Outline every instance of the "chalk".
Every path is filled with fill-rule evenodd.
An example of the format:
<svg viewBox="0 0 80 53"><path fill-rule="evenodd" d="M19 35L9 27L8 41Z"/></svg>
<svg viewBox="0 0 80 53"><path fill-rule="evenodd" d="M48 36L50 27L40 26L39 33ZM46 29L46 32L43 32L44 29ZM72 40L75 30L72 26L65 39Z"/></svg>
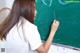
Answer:
<svg viewBox="0 0 80 53"><path fill-rule="evenodd" d="M55 9L54 11L54 20L56 20Z"/></svg>

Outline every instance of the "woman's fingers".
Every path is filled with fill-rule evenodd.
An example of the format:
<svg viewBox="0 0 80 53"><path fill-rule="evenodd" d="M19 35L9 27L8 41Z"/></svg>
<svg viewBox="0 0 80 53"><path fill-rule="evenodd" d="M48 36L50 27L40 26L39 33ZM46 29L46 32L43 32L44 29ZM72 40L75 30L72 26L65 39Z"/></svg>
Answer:
<svg viewBox="0 0 80 53"><path fill-rule="evenodd" d="M52 31L56 31L57 30L59 25L59 21L55 20L54 20L52 24L51 29Z"/></svg>

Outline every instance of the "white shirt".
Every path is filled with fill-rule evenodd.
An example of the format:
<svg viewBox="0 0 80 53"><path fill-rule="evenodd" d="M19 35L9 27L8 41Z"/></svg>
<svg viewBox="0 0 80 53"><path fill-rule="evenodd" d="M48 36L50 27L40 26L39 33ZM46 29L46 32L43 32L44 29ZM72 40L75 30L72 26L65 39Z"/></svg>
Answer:
<svg viewBox="0 0 80 53"><path fill-rule="evenodd" d="M5 48L5 53L30 53L30 51L35 50L40 47L40 45L43 43L41 42L40 35L37 28L38 27L28 21L29 21L23 18L24 21L26 22L23 24L23 31L21 26L17 26L17 24L11 29L7 35L6 41L0 41L0 43L1 45L0 45L0 47L2 47ZM21 21L18 22L21 23ZM2 43L2 44L1 44ZM4 43L4 44L3 44Z"/></svg>

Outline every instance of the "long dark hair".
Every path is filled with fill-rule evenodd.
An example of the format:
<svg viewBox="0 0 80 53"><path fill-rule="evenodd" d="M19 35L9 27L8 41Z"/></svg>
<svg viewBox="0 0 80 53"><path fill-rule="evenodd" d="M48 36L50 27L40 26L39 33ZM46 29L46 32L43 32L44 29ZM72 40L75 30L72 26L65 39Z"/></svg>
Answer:
<svg viewBox="0 0 80 53"><path fill-rule="evenodd" d="M34 18L35 4L35 0L15 0L13 4L12 9L9 15L3 22L0 26L0 40L6 39L6 37L11 28L17 23L19 22L20 16L21 16L26 19L32 23L34 23Z"/></svg>

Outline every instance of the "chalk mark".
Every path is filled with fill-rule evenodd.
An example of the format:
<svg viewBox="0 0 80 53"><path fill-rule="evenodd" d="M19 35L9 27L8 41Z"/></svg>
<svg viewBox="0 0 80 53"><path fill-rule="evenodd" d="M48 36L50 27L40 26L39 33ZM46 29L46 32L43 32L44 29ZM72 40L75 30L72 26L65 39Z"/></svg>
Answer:
<svg viewBox="0 0 80 53"><path fill-rule="evenodd" d="M60 4L65 5L69 3L65 3L60 0L58 0Z"/></svg>
<svg viewBox="0 0 80 53"><path fill-rule="evenodd" d="M52 0L50 0L50 4L49 5L44 1L46 0L42 0L43 4L49 7L52 5Z"/></svg>

